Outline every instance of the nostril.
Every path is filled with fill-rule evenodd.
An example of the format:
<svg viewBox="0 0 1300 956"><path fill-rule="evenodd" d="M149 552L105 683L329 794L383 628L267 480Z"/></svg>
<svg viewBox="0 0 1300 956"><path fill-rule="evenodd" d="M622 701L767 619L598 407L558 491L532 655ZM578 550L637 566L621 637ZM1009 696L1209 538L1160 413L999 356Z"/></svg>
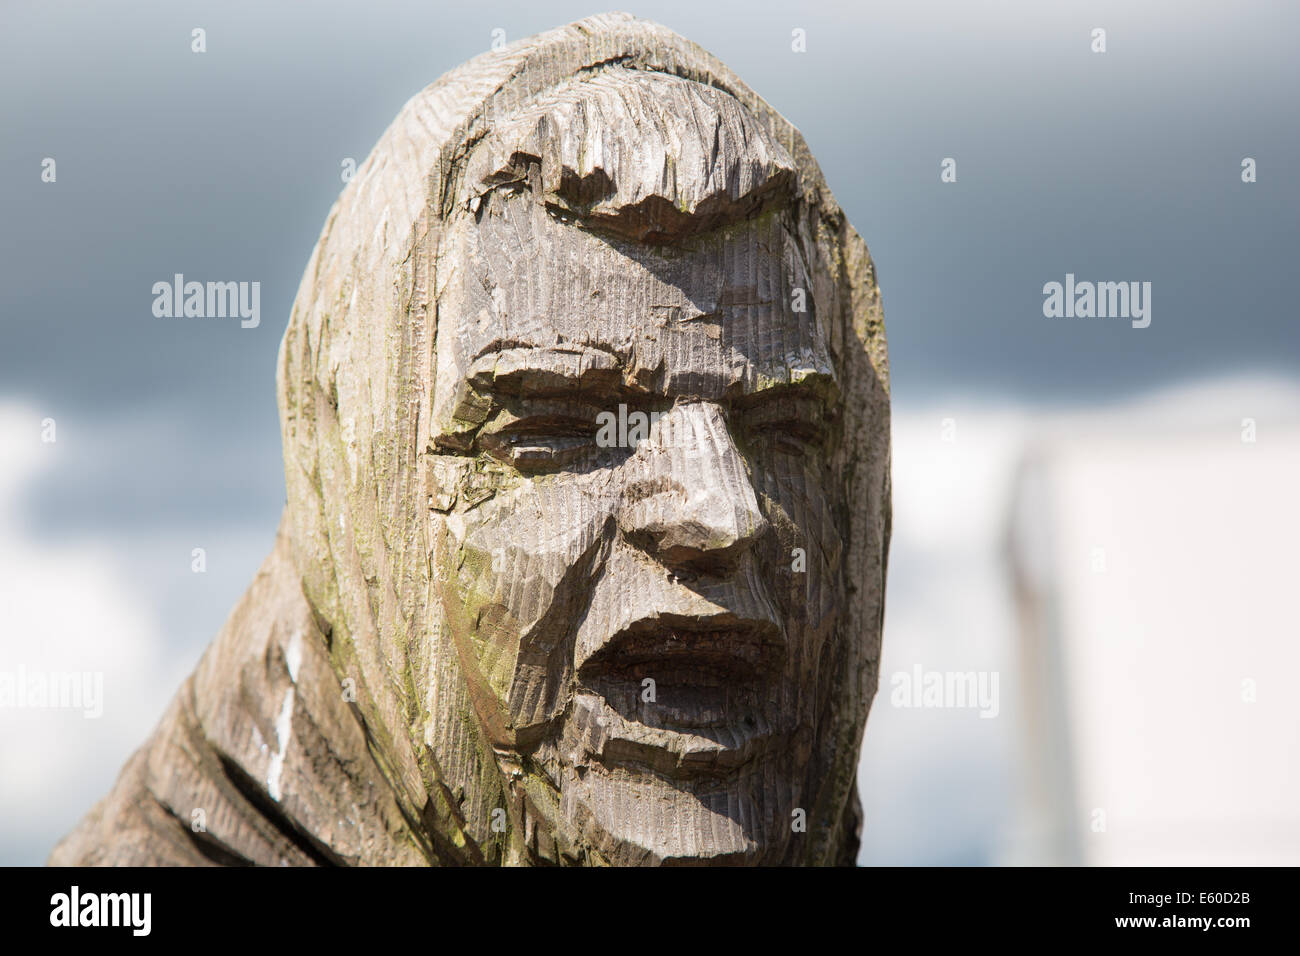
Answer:
<svg viewBox="0 0 1300 956"><path fill-rule="evenodd" d="M633 502L620 514L619 527L625 541L654 558L681 578L705 576L724 576L735 572L742 556L769 530L769 522L754 508L744 508L733 502L714 502L714 507L708 509L684 504L677 496L656 495Z"/></svg>
<svg viewBox="0 0 1300 956"><path fill-rule="evenodd" d="M690 583L704 577L726 577L734 573L749 548L749 541L737 542L726 548L702 548L692 545L667 545L661 540L656 541L650 536L627 535L626 540L643 551L651 555L665 568L668 577L679 582Z"/></svg>

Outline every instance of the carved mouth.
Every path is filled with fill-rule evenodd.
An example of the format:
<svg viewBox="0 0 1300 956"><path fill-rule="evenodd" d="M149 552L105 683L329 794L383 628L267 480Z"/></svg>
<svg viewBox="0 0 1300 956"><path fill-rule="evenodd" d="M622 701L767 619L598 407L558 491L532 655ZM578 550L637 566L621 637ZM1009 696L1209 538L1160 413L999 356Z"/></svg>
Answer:
<svg viewBox="0 0 1300 956"><path fill-rule="evenodd" d="M703 619L675 619L666 615L635 622L616 634L582 664L578 676L584 683L635 681L638 685L647 677L659 682L675 676L689 685L712 687L759 682L779 670L784 654L779 628L771 621L742 620L726 615Z"/></svg>
<svg viewBox="0 0 1300 956"><path fill-rule="evenodd" d="M728 614L702 620L665 616L641 620L621 630L580 666L578 695L595 719L587 737L592 753L605 763L646 765L668 773L739 765L754 755L761 740L773 733L767 719L772 687L784 664L785 650L780 629L771 621L740 620Z"/></svg>

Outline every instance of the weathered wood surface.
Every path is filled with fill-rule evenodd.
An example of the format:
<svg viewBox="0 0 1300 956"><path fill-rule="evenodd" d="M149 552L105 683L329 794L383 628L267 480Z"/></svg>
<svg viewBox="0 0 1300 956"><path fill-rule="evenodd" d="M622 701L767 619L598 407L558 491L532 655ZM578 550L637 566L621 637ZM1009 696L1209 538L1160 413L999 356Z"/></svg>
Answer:
<svg viewBox="0 0 1300 956"><path fill-rule="evenodd" d="M444 76L406 106L333 208L301 285L281 348L279 391L289 500L274 552L149 741L128 764L114 789L56 849L51 863L462 864L851 863L857 845L856 757L877 678L889 515L888 381L883 322L872 264L796 130L712 56L660 26L622 15L603 15L489 53Z"/></svg>

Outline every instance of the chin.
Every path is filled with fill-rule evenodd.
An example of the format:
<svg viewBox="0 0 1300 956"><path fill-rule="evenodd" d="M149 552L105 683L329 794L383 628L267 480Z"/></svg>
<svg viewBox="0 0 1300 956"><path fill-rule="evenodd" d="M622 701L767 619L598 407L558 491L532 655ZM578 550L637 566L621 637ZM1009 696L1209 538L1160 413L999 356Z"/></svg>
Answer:
<svg viewBox="0 0 1300 956"><path fill-rule="evenodd" d="M644 769L599 767L583 773L571 771L562 788L561 810L568 823L613 865L746 865L781 862L788 844L788 822L782 831L782 814L765 805L761 795L778 779L756 767L715 778L701 777L687 781L669 779Z"/></svg>

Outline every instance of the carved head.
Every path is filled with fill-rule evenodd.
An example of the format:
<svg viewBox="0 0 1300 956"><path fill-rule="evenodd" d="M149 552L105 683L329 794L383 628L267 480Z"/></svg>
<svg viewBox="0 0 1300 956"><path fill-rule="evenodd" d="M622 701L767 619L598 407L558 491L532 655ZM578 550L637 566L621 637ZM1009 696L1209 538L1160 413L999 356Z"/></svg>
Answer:
<svg viewBox="0 0 1300 956"><path fill-rule="evenodd" d="M799 133L708 54L659 26L623 16L599 16L467 63L411 100L336 204L304 278L282 348L279 379L294 554L308 596L328 632L335 671L356 681L359 710L399 798L449 862L851 862L860 825L854 779L861 736L876 684L889 509L887 372L879 302L867 249L834 203Z"/></svg>

